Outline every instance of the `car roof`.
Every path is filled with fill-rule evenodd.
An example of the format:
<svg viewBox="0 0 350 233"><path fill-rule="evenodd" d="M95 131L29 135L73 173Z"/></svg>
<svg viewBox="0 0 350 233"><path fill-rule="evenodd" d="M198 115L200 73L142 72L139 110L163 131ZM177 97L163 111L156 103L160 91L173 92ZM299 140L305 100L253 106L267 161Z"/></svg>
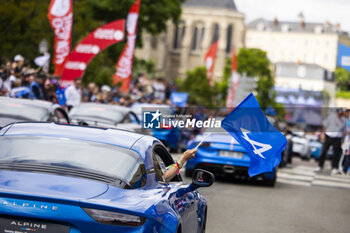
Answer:
<svg viewBox="0 0 350 233"><path fill-rule="evenodd" d="M25 105L42 108L46 108L47 109L56 104L54 104L54 103L42 100L32 99L26 99L14 98L4 97L0 97L0 101L6 103L15 103Z"/></svg>
<svg viewBox="0 0 350 233"><path fill-rule="evenodd" d="M56 123L36 122L26 122L24 123L15 123L8 126L4 128L0 131L0 136L44 136L62 138L68 138L82 140L86 141L90 141L119 146L125 148L130 148L144 135L131 132L123 130L115 129L109 129L92 127L72 125L60 124Z"/></svg>
<svg viewBox="0 0 350 233"><path fill-rule="evenodd" d="M125 114L131 111L131 108L126 107L117 105L113 105L97 103L82 103L79 105L75 107L78 108L80 106L82 106L97 107L109 109L115 111L121 112Z"/></svg>

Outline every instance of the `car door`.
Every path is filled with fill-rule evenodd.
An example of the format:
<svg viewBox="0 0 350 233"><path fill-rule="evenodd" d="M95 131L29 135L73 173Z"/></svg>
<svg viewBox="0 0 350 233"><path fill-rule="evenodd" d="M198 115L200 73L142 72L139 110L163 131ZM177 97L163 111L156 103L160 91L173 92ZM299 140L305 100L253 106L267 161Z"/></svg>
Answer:
<svg viewBox="0 0 350 233"><path fill-rule="evenodd" d="M189 233L198 232L198 196L194 191L187 192L189 184L184 184L180 175L175 176L168 184L165 183L163 175L166 170L166 167L174 163L173 159L165 147L161 145L158 145L154 148L153 153L155 166L154 166L158 181L162 185L167 185L176 192L175 199L174 203L173 203L176 209L181 216L182 230L183 233Z"/></svg>

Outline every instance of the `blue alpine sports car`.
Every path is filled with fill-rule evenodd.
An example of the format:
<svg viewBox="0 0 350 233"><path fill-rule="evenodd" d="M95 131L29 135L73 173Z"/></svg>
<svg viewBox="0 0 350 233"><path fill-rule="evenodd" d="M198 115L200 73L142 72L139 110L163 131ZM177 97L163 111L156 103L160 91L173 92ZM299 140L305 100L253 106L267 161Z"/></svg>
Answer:
<svg viewBox="0 0 350 233"><path fill-rule="evenodd" d="M203 170L194 171L192 185L184 184L180 175L176 176L171 182L166 183L163 177L166 167L174 162L171 156L161 142L153 137L115 129L94 128L83 126L62 125L55 123L16 123L4 127L0 132L0 232L13 233L74 233L157 232L161 233L194 232L205 232L207 205L205 198L200 195L196 188L201 187L209 187L214 181L214 176L210 173Z"/></svg>
<svg viewBox="0 0 350 233"><path fill-rule="evenodd" d="M248 170L250 162L250 157L246 149L242 146L231 136L223 129L213 132L206 138L208 132L197 136L193 141L189 142L188 148L191 149L196 147L201 140L205 139L203 143L199 146L198 151L193 159L189 160L186 164L186 175L191 176L196 169L204 169L212 173L216 176L220 176L241 179L249 179L261 181L268 186L274 186L276 181L276 168L274 171L261 174L254 177L250 178L248 174Z"/></svg>

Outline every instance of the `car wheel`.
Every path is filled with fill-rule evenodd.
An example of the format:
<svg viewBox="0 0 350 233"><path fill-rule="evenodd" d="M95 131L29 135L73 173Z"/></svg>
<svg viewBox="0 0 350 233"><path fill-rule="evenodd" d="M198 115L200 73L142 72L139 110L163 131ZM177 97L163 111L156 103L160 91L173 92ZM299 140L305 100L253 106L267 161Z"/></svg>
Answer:
<svg viewBox="0 0 350 233"><path fill-rule="evenodd" d="M270 187L274 187L276 182L276 179L265 179L263 182L264 185Z"/></svg>
<svg viewBox="0 0 350 233"><path fill-rule="evenodd" d="M187 170L186 168L185 172L185 176L188 177L192 177L192 175L193 171L191 170Z"/></svg>

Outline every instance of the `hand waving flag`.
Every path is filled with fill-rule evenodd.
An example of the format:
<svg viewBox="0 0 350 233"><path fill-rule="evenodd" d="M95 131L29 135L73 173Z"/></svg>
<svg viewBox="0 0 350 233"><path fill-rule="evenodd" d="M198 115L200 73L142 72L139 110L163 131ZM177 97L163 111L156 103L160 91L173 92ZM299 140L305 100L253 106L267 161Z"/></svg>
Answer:
<svg viewBox="0 0 350 233"><path fill-rule="evenodd" d="M281 162L281 154L284 149L287 142L286 138L275 128L269 122L262 111L258 102L253 94L249 94L222 122L222 127L242 145L248 152L251 158L248 172L251 177L264 172L270 172Z"/></svg>

